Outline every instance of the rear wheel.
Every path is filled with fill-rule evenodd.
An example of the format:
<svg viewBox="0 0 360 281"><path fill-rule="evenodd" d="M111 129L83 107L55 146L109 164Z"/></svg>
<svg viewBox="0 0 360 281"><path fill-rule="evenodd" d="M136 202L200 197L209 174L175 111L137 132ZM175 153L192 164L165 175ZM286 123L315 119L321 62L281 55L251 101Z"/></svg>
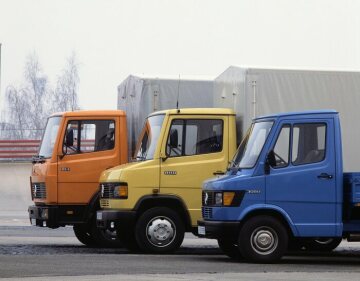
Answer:
<svg viewBox="0 0 360 281"><path fill-rule="evenodd" d="M307 241L305 245L306 249L312 251L318 251L329 252L333 250L342 242L342 238L319 238L309 241Z"/></svg>
<svg viewBox="0 0 360 281"><path fill-rule="evenodd" d="M183 242L185 229L184 224L179 215L174 211L165 207L155 207L144 212L139 218L136 224L135 231L136 240L141 250L150 253L168 253L177 250Z"/></svg>
<svg viewBox="0 0 360 281"><path fill-rule="evenodd" d="M288 242L288 235L286 230L282 223L275 218L268 216L258 216L251 218L245 222L240 231L238 243L239 243L239 249L241 254L244 258L254 262L267 263L275 262L280 259L287 250Z"/></svg>
<svg viewBox="0 0 360 281"><path fill-rule="evenodd" d="M231 258L234 259L238 260L242 258L241 254L238 247L237 242L230 239L231 240L224 238L219 238L217 239L219 247L224 253L225 254Z"/></svg>

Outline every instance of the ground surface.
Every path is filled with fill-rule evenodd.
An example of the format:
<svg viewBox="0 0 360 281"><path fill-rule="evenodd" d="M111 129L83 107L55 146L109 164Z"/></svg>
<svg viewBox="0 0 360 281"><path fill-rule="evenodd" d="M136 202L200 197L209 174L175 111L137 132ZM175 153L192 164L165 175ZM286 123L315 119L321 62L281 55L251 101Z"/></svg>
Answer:
<svg viewBox="0 0 360 281"><path fill-rule="evenodd" d="M25 221L18 218L14 225L3 225L12 219L0 218L0 270L0 278L27 278L31 280L71 280L75 278L79 280L96 280L100 278L106 280L265 280L360 280L360 243L342 243L338 249L331 254L311 253L293 254L285 257L280 263L272 265L263 265L232 261L220 252L215 241L197 238L192 235L186 235L183 245L179 251L171 255L150 255L132 254L124 249L96 249L88 248L80 244L73 235L71 227L52 230L22 225L19 225Z"/></svg>

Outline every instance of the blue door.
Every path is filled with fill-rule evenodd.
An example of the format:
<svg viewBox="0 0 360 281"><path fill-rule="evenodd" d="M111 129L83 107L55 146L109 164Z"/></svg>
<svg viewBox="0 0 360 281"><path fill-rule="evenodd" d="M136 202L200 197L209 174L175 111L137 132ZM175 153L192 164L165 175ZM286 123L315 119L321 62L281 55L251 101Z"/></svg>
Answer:
<svg viewBox="0 0 360 281"><path fill-rule="evenodd" d="M281 122L277 129L278 133L272 143L272 148L269 159L270 165L270 172L266 177L266 203L281 208L287 213L297 229L300 236L315 237L336 236L336 190L335 155L334 132L334 121L331 119L317 119L304 122L298 122L289 120Z"/></svg>

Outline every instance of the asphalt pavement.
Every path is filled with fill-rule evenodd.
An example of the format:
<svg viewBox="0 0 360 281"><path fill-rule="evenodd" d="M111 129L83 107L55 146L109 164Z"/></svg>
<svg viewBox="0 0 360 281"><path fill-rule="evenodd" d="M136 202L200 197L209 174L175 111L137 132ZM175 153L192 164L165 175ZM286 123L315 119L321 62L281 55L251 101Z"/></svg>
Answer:
<svg viewBox="0 0 360 281"><path fill-rule="evenodd" d="M233 261L221 253L215 240L200 239L190 234L186 235L183 245L176 253L169 255L155 255L133 254L124 249L110 249L88 248L77 241L73 234L71 227L61 228L53 230L45 228L32 227L25 224L26 220L19 219L14 225L5 225L8 220L0 217L0 278L24 278L30 280L99 280L161 280L315 280L360 280L360 243L351 243L343 242L333 253L293 253L285 257L277 264L264 265Z"/></svg>

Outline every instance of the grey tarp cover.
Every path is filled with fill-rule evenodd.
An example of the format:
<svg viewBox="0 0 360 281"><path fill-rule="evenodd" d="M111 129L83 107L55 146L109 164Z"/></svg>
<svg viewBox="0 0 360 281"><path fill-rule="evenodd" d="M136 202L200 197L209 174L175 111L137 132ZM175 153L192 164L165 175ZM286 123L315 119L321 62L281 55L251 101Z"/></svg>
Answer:
<svg viewBox="0 0 360 281"><path fill-rule="evenodd" d="M231 66L215 79L214 88L214 106L232 108L236 111L241 133L248 128L253 117L282 112L322 109L336 109L340 114L344 162L344 171L360 171L360 72L324 71L296 70L275 69L243 68Z"/></svg>
<svg viewBox="0 0 360 281"><path fill-rule="evenodd" d="M204 108L209 107L213 107L213 80L189 79L151 78L131 75L118 86L118 109L126 111L127 117L129 153L129 157L133 156L137 139L141 131L146 117L152 112L162 110L176 108L178 99L180 108L199 107Z"/></svg>

